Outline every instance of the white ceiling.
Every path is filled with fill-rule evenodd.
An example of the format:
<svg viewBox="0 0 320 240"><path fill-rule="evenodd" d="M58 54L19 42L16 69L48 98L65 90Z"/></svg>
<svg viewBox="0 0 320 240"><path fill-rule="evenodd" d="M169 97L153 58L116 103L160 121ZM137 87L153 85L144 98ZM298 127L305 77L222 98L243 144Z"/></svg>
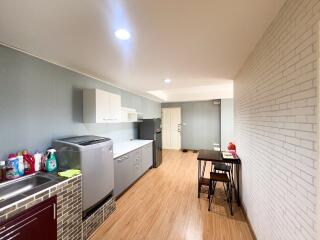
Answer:
<svg viewBox="0 0 320 240"><path fill-rule="evenodd" d="M160 99L164 102L176 102L193 101L197 101L214 99L233 98L233 80L220 80L222 81L215 80L215 84L205 86L183 87L175 89L170 88L163 90L148 91L148 93L152 94Z"/></svg>
<svg viewBox="0 0 320 240"><path fill-rule="evenodd" d="M175 101L202 100L232 96L232 81L248 56L286 0L163 0L159 1L141 0L22 0L0 0L0 42L19 49L46 60L86 74L139 94L150 97L150 90L162 96L162 101ZM113 36L116 28L126 28L131 32L132 38L128 41L120 41ZM166 78L172 78L172 83L168 85L162 81Z"/></svg>

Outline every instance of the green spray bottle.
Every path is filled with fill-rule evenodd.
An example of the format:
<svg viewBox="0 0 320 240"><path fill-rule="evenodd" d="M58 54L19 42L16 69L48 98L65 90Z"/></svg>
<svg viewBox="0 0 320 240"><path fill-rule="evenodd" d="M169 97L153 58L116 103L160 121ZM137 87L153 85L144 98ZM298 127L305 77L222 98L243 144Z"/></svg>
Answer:
<svg viewBox="0 0 320 240"><path fill-rule="evenodd" d="M55 149L48 149L47 152L47 159L45 165L45 171L50 173L55 172L57 172L57 164L56 153L55 155L56 151Z"/></svg>

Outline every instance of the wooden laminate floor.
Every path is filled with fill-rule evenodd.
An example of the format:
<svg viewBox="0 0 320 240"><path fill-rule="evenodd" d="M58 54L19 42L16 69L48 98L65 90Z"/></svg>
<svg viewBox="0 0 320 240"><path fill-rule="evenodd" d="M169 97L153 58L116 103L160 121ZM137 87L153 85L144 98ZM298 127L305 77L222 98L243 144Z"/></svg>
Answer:
<svg viewBox="0 0 320 240"><path fill-rule="evenodd" d="M91 239L98 240L198 240L204 239L205 240L213 239L218 240L226 239L247 240L253 239L250 232L248 224L241 209L234 203L234 216L230 215L225 195L221 187L217 190L211 212L207 210L208 204L207 195L203 194L199 200L197 197L197 168L196 153L183 153L179 151L169 150L164 150L163 155L163 164L158 168L152 169L148 172L127 191L117 202L117 209L96 232Z"/></svg>

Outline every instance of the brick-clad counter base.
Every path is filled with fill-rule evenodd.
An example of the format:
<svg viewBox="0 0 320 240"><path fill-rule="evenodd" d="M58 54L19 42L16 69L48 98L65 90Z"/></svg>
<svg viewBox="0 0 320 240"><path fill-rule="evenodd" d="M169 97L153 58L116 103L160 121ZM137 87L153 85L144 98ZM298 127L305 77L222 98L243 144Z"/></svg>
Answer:
<svg viewBox="0 0 320 240"><path fill-rule="evenodd" d="M58 239L65 240L77 240L81 239L82 225L82 217L81 180L81 175L80 175L53 186L43 191L30 196L0 211L0 220L2 221L7 219L22 211L31 207L35 205L52 196L57 195L57 217L58 235Z"/></svg>
<svg viewBox="0 0 320 240"><path fill-rule="evenodd" d="M60 187L55 190L50 191L50 194L57 195L58 204L57 205L57 215L58 224L57 222L58 232L58 239L77 240L81 239L82 221L82 203L81 176L78 177L67 182L64 186Z"/></svg>
<svg viewBox="0 0 320 240"><path fill-rule="evenodd" d="M93 214L89 217L83 221L83 238L84 240L88 239L91 234L115 211L116 206L115 201L113 198L108 201Z"/></svg>

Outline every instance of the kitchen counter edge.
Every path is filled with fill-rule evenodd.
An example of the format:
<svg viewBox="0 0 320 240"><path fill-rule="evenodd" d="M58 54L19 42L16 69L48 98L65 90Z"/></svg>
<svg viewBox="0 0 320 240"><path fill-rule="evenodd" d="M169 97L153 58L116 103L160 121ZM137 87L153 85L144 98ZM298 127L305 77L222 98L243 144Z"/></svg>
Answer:
<svg viewBox="0 0 320 240"><path fill-rule="evenodd" d="M125 141L127 142L114 143L114 149L118 147L117 151L114 150L113 157L115 159L124 155L128 153L144 146L153 142L153 140L148 140L134 139L136 140ZM123 147L121 148L124 148L119 151L119 148Z"/></svg>

